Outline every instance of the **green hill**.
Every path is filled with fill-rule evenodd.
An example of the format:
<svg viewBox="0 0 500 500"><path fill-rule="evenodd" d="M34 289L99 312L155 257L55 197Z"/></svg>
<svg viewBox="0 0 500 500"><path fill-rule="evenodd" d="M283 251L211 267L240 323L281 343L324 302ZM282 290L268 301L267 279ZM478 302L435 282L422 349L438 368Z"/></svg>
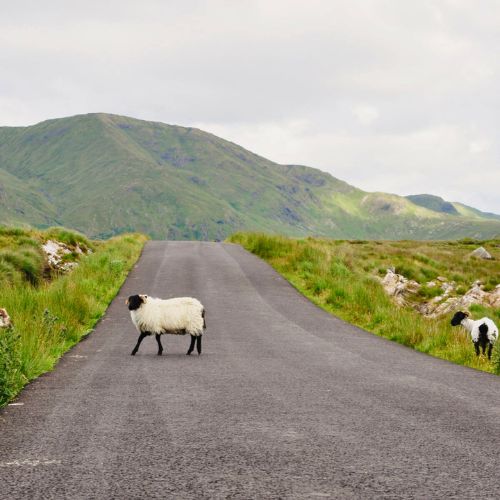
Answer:
<svg viewBox="0 0 500 500"><path fill-rule="evenodd" d="M415 204L427 208L436 212L449 214L458 215L459 213L452 203L445 201L441 197L427 194L422 194L418 195L410 195L405 197Z"/></svg>
<svg viewBox="0 0 500 500"><path fill-rule="evenodd" d="M90 114L46 121L30 127L0 127L0 219L2 223L14 224L27 223L41 228L58 224L74 228L96 239L130 231L144 232L155 238L184 239L221 239L238 230L254 230L283 233L294 236L311 235L341 238L402 239L442 239L463 237L486 238L500 234L500 221L467 207L454 204L456 213L440 212L399 196L380 193L367 193L316 169L295 165L279 165L220 138L200 130L106 114Z"/></svg>

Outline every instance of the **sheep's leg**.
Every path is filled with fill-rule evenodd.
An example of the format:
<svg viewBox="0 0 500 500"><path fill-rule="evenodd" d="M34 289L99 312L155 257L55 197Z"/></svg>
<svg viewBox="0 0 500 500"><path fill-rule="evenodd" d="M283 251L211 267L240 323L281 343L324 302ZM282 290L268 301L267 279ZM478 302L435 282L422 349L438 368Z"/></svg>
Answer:
<svg viewBox="0 0 500 500"><path fill-rule="evenodd" d="M191 355L192 351L194 350L196 338L194 335L191 335L191 341L190 346L188 350L187 355Z"/></svg>
<svg viewBox="0 0 500 500"><path fill-rule="evenodd" d="M161 335L157 333L155 336L158 344L158 355L162 355L163 349L160 338L161 338Z"/></svg>
<svg viewBox="0 0 500 500"><path fill-rule="evenodd" d="M479 356L480 355L479 342L474 342L475 351L477 356Z"/></svg>
<svg viewBox="0 0 500 500"><path fill-rule="evenodd" d="M202 343L202 335L200 335L196 337L197 343L197 351L200 356L202 351L201 347Z"/></svg>
<svg viewBox="0 0 500 500"><path fill-rule="evenodd" d="M141 332L136 345L131 354L131 355L135 355L137 352L141 343L145 337L149 335L149 332Z"/></svg>
<svg viewBox="0 0 500 500"><path fill-rule="evenodd" d="M493 347L494 346L490 343L488 347L488 360L491 360L491 356Z"/></svg>

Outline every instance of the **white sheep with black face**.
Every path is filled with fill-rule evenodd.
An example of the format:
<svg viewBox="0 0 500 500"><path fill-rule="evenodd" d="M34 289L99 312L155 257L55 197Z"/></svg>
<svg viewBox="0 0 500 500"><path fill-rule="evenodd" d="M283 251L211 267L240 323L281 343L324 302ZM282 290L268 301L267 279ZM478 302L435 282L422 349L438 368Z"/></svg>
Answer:
<svg viewBox="0 0 500 500"><path fill-rule="evenodd" d="M162 299L150 297L146 295L131 295L126 302L133 322L140 334L137 344L131 354L136 354L143 339L154 333L158 344L158 355L162 354L163 349L160 338L162 334L191 335L191 343L187 355L191 354L196 343L198 354L201 354L201 338L206 327L204 306L197 299L189 297L181 297L169 299Z"/></svg>
<svg viewBox="0 0 500 500"><path fill-rule="evenodd" d="M451 325L454 326L462 325L470 334L475 347L476 354L479 356L481 346L483 355L485 354L486 348L488 345L488 359L491 359L492 348L498 339L499 330L495 323L489 318L485 317L477 320L468 319L469 313L460 311L457 311L451 321Z"/></svg>

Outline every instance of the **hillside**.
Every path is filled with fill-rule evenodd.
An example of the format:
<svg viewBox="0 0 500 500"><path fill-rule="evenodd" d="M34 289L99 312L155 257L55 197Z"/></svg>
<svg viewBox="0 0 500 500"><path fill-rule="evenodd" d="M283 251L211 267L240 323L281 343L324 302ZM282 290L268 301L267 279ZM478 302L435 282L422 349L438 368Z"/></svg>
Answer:
<svg viewBox="0 0 500 500"><path fill-rule="evenodd" d="M237 230L254 230L284 233L292 236L311 235L340 238L401 239L444 239L464 237L487 238L500 234L500 220L460 204L454 204L451 212L441 211L404 197L382 193L367 193L316 169L295 165L279 165L213 135L200 130L106 114L90 114L46 121L30 127L0 127L0 215L2 223L27 223L41 228L54 225L72 227L97 239L131 231L145 232L154 238L185 239L223 239Z"/></svg>

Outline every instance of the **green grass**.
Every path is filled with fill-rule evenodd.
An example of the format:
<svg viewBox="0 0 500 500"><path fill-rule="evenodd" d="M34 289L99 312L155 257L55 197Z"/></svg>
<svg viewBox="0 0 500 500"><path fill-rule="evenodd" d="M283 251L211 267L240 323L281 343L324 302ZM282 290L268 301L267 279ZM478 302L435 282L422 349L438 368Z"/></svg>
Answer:
<svg viewBox="0 0 500 500"><path fill-rule="evenodd" d="M463 329L450 327L450 316L433 319L425 318L412 308L396 306L384 291L377 276L381 277L390 266L423 284L437 276L452 278L466 289L477 279L484 282L499 277L499 240L480 242L497 260L485 261L469 257L471 249L468 242L401 242L327 240L310 238L304 239L294 239L257 233L237 233L228 240L240 245L268 262L301 292L317 305L349 322L376 334L423 352L463 365L494 373L500 374L500 355L496 346L492 362L475 356L473 345ZM471 306L472 317L488 316L500 324L500 310L475 306ZM436 292L425 286L422 299L431 298Z"/></svg>
<svg viewBox="0 0 500 500"><path fill-rule="evenodd" d="M63 227L53 227L43 232L45 241L50 240L55 240L66 244L71 247L80 247L81 251L92 250L96 247L86 236L74 230L69 230Z"/></svg>
<svg viewBox="0 0 500 500"><path fill-rule="evenodd" d="M91 242L81 235L64 234L68 241L72 238L80 245L87 245L95 250L92 254L80 258L79 265L69 273L60 277L52 276L34 283L24 272L25 262L9 261L12 269L12 279L3 281L0 286L0 307L6 308L15 326L11 329L0 329L0 406L12 399L28 381L53 368L61 355L90 332L120 288L130 269L140 255L146 237L138 234L123 235L104 242ZM9 239L23 238L42 239L55 238L54 230L44 233L27 230L18 234L8 234ZM0 228L0 246L5 233ZM13 253L20 252L17 248Z"/></svg>

